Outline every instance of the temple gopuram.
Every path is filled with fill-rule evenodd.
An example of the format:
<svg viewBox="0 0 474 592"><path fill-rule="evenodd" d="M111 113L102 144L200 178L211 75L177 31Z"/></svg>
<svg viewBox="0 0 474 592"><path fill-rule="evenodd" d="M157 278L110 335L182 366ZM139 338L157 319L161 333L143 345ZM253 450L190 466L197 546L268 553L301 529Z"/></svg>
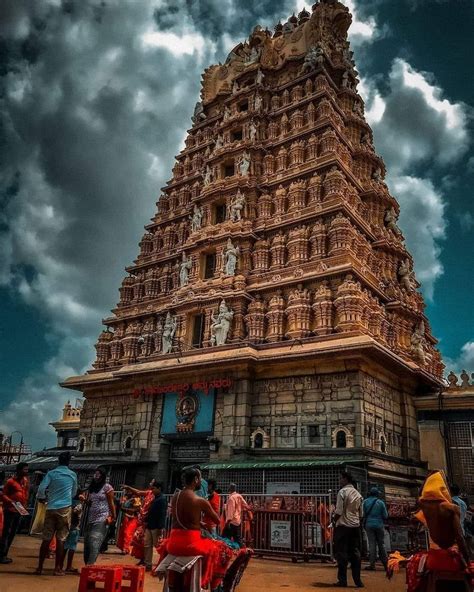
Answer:
<svg viewBox="0 0 474 592"><path fill-rule="evenodd" d="M139 254L120 287L120 298L97 341L97 359L88 373L67 379L62 385L84 393L78 455L108 466L132 483L143 484L150 475L161 477L172 489L183 466L198 464L224 488L231 480L247 493L268 492L275 483L300 493L336 491L340 469L352 470L363 493L369 485L380 484L388 498L411 497L427 470L421 459L415 399L435 394L441 386L443 366L426 315L411 257L398 224L399 205L386 186L384 162L374 149L372 131L364 116L364 103L358 92L358 76L347 36L352 17L346 7L338 1L323 0L270 31L256 26L249 38L232 49L225 62L204 70L201 93L183 149L176 159L172 176L159 197L156 212L141 241Z"/></svg>

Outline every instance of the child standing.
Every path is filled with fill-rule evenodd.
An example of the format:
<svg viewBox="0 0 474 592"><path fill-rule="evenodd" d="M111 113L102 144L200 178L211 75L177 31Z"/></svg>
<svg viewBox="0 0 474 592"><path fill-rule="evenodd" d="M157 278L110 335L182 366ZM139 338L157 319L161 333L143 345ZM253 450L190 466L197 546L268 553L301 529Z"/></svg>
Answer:
<svg viewBox="0 0 474 592"><path fill-rule="evenodd" d="M83 509L83 496L81 493L78 497L77 504L73 506L71 518L71 524L69 533L65 541L64 547L67 558L66 573L78 573L78 569L73 567L73 560L77 546L80 534L80 526Z"/></svg>

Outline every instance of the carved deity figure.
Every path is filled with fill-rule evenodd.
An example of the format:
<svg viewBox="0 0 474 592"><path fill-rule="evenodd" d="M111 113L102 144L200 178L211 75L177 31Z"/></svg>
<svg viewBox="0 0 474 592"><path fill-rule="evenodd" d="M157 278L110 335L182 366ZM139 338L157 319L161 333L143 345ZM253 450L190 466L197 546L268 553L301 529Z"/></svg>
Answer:
<svg viewBox="0 0 474 592"><path fill-rule="evenodd" d="M223 119L225 121L231 118L231 113L230 109L228 105L227 104L224 108Z"/></svg>
<svg viewBox="0 0 474 592"><path fill-rule="evenodd" d="M235 247L232 242L230 237L227 242L226 248L224 252L224 269L225 275L230 276L234 276L236 272L237 262L238 264L238 258L240 254L240 250L239 247Z"/></svg>
<svg viewBox="0 0 474 592"><path fill-rule="evenodd" d="M360 140L361 144L366 145L372 148L373 148L373 143L370 134L366 131L362 133L361 138Z"/></svg>
<svg viewBox="0 0 474 592"><path fill-rule="evenodd" d="M452 371L448 374L447 380L450 388L454 388L457 387L458 379L458 378L454 372Z"/></svg>
<svg viewBox="0 0 474 592"><path fill-rule="evenodd" d="M401 234L397 224L397 219L398 219L396 211L393 206L387 209L385 213L384 220L385 226L390 230L396 234Z"/></svg>
<svg viewBox="0 0 474 592"><path fill-rule="evenodd" d="M305 56L303 64L301 69L301 73L305 73L315 69L318 65L322 65L324 62L324 52L321 46L318 43L318 45L309 49Z"/></svg>
<svg viewBox="0 0 474 592"><path fill-rule="evenodd" d="M221 135L222 134L218 134L214 145L214 149L216 150L220 149L223 145L223 139Z"/></svg>
<svg viewBox="0 0 474 592"><path fill-rule="evenodd" d="M225 344L230 328L234 314L234 312L226 305L225 300L222 300L220 304L217 316L211 315L211 345L219 346Z"/></svg>
<svg viewBox="0 0 474 592"><path fill-rule="evenodd" d="M415 286L414 285L413 271L411 269L410 262L407 258L406 260L401 262L398 271L399 282L401 287L408 291L413 291Z"/></svg>
<svg viewBox="0 0 474 592"><path fill-rule="evenodd" d="M203 120L207 118L206 117L202 103L198 101L195 106L194 111L194 113L192 119L193 123L198 123Z"/></svg>
<svg viewBox="0 0 474 592"><path fill-rule="evenodd" d="M362 118L364 117L364 114L362 105L358 100L354 102L353 109L352 109L355 114Z"/></svg>
<svg viewBox="0 0 474 592"><path fill-rule="evenodd" d="M253 142L256 140L257 136L258 127L257 126L253 119L249 126L249 139Z"/></svg>
<svg viewBox="0 0 474 592"><path fill-rule="evenodd" d="M342 78L342 87L348 89L352 89L352 85L350 79L349 72L347 71L345 71Z"/></svg>
<svg viewBox="0 0 474 592"><path fill-rule="evenodd" d="M209 165L207 165L206 168L203 180L204 186L208 186L212 181L212 171Z"/></svg>
<svg viewBox="0 0 474 592"><path fill-rule="evenodd" d="M192 232L196 232L197 231L201 228L202 224L203 215L203 211L202 207L198 206L195 203L194 207L193 214L190 218L191 218L191 228Z"/></svg>
<svg viewBox="0 0 474 592"><path fill-rule="evenodd" d="M189 272L192 267L192 260L187 258L186 254L183 251L182 256L182 260L180 264L179 278L180 282L180 287L186 286L189 282Z"/></svg>
<svg viewBox="0 0 474 592"><path fill-rule="evenodd" d="M245 63L248 64L256 63L259 59L260 55L260 49L258 49L254 46L246 57L245 59Z"/></svg>
<svg viewBox="0 0 474 592"><path fill-rule="evenodd" d="M171 315L168 310L165 321L163 329L162 338L162 353L165 354L171 352L172 348L173 342L177 327L177 321L176 317Z"/></svg>
<svg viewBox="0 0 474 592"><path fill-rule="evenodd" d="M240 156L237 161L237 165L241 176L247 176L249 175L251 159L250 158L250 153L246 152Z"/></svg>
<svg viewBox="0 0 474 592"><path fill-rule="evenodd" d="M382 183L383 181L382 175L382 171L380 167L376 167L378 168L373 172L372 177L372 179L379 183Z"/></svg>
<svg viewBox="0 0 474 592"><path fill-rule="evenodd" d="M424 350L425 342L425 326L422 320L415 328L411 336L411 350L416 357L422 364L426 364L425 348Z"/></svg>
<svg viewBox="0 0 474 592"><path fill-rule="evenodd" d="M466 370L462 370L462 373L460 374L461 382L461 388L466 388L470 386L469 380L469 376Z"/></svg>
<svg viewBox="0 0 474 592"><path fill-rule="evenodd" d="M254 98L254 109L256 112L260 112L262 108L263 104L263 100L261 95L258 93L257 93Z"/></svg>
<svg viewBox="0 0 474 592"><path fill-rule="evenodd" d="M262 69L258 69L256 77L256 81L255 81L257 86L263 86L263 83L265 76L261 70Z"/></svg>
<svg viewBox="0 0 474 592"><path fill-rule="evenodd" d="M242 220L242 213L244 209L245 203L245 195L241 193L240 188L236 195L232 198L229 209L229 217L232 222L236 222Z"/></svg>

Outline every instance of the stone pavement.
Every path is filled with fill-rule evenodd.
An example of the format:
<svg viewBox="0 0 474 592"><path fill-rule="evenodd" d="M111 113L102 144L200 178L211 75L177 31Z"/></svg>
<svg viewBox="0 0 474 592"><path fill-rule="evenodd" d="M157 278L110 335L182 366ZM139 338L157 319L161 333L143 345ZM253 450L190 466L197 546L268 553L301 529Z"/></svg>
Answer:
<svg viewBox="0 0 474 592"><path fill-rule="evenodd" d="M334 566L315 562L294 564L287 560L254 559L250 564L239 587L237 592L311 592L328 590L337 577ZM77 592L79 579L77 576L54 577L52 574L53 560L47 560L43 577L34 576L40 540L25 536L17 536L10 554L14 561L11 565L0 565L0 592ZM363 573L366 592L405 592L404 573L399 574L389 583L381 571L374 573ZM129 563L131 558L122 556L115 547L111 547L108 553L100 557L100 563ZM162 585L158 580L147 575L145 587L145 592L161 592ZM80 545L74 561L77 568L82 566L82 545Z"/></svg>

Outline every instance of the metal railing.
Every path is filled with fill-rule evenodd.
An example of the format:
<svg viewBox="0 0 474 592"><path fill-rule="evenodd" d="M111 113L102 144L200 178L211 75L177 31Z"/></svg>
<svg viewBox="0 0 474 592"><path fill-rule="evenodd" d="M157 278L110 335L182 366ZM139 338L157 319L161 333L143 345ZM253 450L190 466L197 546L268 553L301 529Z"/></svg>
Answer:
<svg viewBox="0 0 474 592"><path fill-rule="evenodd" d="M290 496L259 495L253 494L245 497L253 515L250 521L244 521L243 528L243 536L246 541L254 550L257 555L290 557L295 560L300 559L306 560L319 558L328 560L332 555L332 532L329 528L331 509L330 495L308 495L294 494Z"/></svg>

